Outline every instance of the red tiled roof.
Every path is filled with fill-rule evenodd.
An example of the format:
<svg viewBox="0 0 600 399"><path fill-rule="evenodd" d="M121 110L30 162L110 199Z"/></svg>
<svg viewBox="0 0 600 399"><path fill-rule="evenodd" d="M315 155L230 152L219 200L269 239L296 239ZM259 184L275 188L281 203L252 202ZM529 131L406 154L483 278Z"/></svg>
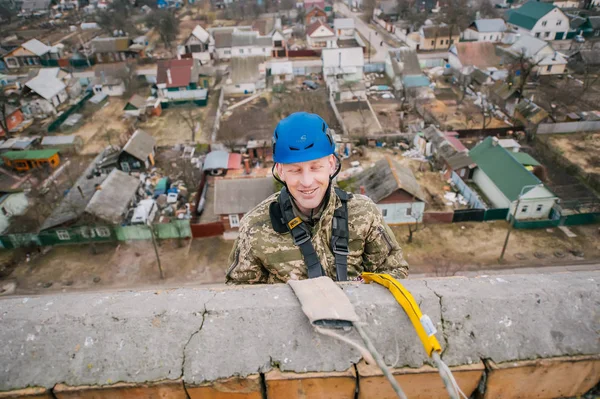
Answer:
<svg viewBox="0 0 600 399"><path fill-rule="evenodd" d="M307 36L311 36L314 32L322 26L323 26L330 31L332 35L336 33L326 24L319 20L312 24L307 27L307 31L306 32Z"/></svg>
<svg viewBox="0 0 600 399"><path fill-rule="evenodd" d="M193 81L192 74L193 65L194 59L174 59L170 60L158 61L157 74L157 84L166 84L167 88L188 86ZM169 82L168 75L168 69L170 72L171 78L171 82Z"/></svg>
<svg viewBox="0 0 600 399"><path fill-rule="evenodd" d="M490 42L462 42L456 44L456 48L459 59L463 66L475 66L479 68L496 67L500 65L501 59L496 53L496 49L494 44Z"/></svg>
<svg viewBox="0 0 600 399"><path fill-rule="evenodd" d="M238 153L230 153L229 156L227 169L241 169L242 167L242 155Z"/></svg>
<svg viewBox="0 0 600 399"><path fill-rule="evenodd" d="M446 135L446 139L455 149L457 152L467 151L467 149L460 140L456 137L457 133L453 134L455 132L451 132L444 134Z"/></svg>

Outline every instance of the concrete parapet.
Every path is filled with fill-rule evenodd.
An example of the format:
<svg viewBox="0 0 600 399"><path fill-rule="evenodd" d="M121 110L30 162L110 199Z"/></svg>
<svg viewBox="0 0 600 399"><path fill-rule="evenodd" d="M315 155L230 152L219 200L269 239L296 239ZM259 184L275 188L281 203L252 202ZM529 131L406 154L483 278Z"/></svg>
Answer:
<svg viewBox="0 0 600 399"><path fill-rule="evenodd" d="M364 364L358 351L341 342L314 332L288 285L278 285L128 292L67 294L33 297L9 297L0 299L0 398L179 398L238 399L327 397L332 398L393 398L389 384L375 367ZM437 326L437 336L444 350L443 358L453 369L458 382L467 395L477 392L483 398L550 398L580 395L594 386L600 378L600 344L598 340L600 299L600 271L553 274L410 280L402 282ZM404 312L385 288L374 284L345 283L341 285L365 324L366 330L410 398L445 397L442 383Z"/></svg>

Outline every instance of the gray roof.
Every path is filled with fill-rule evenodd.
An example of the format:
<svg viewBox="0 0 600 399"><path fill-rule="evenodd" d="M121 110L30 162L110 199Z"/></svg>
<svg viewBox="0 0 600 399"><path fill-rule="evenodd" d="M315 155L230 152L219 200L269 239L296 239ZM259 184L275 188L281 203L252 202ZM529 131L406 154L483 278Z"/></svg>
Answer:
<svg viewBox="0 0 600 399"><path fill-rule="evenodd" d="M353 29L355 28L354 19L352 18L335 18L334 21L334 29Z"/></svg>
<svg viewBox="0 0 600 399"><path fill-rule="evenodd" d="M362 185L365 190L365 194L376 203L386 198L396 191L402 189L420 201L425 201L425 195L422 189L416 180L413 173L410 168L402 166L392 159L388 158L377 161L374 166L365 170L352 178L351 191L359 192Z"/></svg>
<svg viewBox="0 0 600 399"><path fill-rule="evenodd" d="M568 14L567 15L570 19L570 28L575 30L582 26L586 21L586 19L576 15L572 15Z"/></svg>
<svg viewBox="0 0 600 399"><path fill-rule="evenodd" d="M231 37L231 47L256 46L268 46L272 45L272 38L268 36L263 36L265 37L258 36L258 32L253 31L249 32L245 31L239 32L234 32Z"/></svg>
<svg viewBox="0 0 600 399"><path fill-rule="evenodd" d="M212 151L206 155L203 166L203 172L207 170L220 169L227 169L228 167L229 153L225 151Z"/></svg>
<svg viewBox="0 0 600 399"><path fill-rule="evenodd" d="M85 209L85 212L95 216L100 219L114 224L118 224L122 222L123 218L131 203L140 184L139 179L117 169L113 169L94 194Z"/></svg>
<svg viewBox="0 0 600 399"><path fill-rule="evenodd" d="M522 51L526 57L531 57L537 54L541 50L547 46L548 46L548 42L526 35L524 35L508 49L518 56Z"/></svg>
<svg viewBox="0 0 600 399"><path fill-rule="evenodd" d="M152 152L156 145L156 141L153 136L140 129L137 129L124 147L123 151L128 153L141 161L145 161Z"/></svg>
<svg viewBox="0 0 600 399"><path fill-rule="evenodd" d="M268 177L266 178L225 179L220 179L215 181L215 205L214 210L215 214L245 214L251 210L268 197L274 193L275 186L272 178Z"/></svg>
<svg viewBox="0 0 600 399"><path fill-rule="evenodd" d="M24 0L22 4L21 9L26 12L30 12L49 9L51 1L52 0Z"/></svg>
<svg viewBox="0 0 600 399"><path fill-rule="evenodd" d="M449 166L454 170L460 169L475 164L474 160L470 156L467 152L460 152L450 157L445 159Z"/></svg>
<svg viewBox="0 0 600 399"><path fill-rule="evenodd" d="M96 167L96 163L103 158L105 152L101 152L89 165L84 172L78 179L51 214L43 223L40 230L46 230L78 219L83 213L88 203L96 192L96 185L100 184L107 178L107 174L102 173L98 176L92 174ZM89 174L93 177L90 179L86 178ZM78 186L83 194L83 198L79 191Z"/></svg>
<svg viewBox="0 0 600 399"><path fill-rule="evenodd" d="M128 103L139 109L144 108L146 105L146 99L141 96L137 94L135 94L129 99Z"/></svg>
<svg viewBox="0 0 600 399"><path fill-rule="evenodd" d="M42 69L37 76L26 83L26 86L46 100L50 100L67 87L58 77L52 75L50 72L55 71L57 75L59 68L49 68L47 69Z"/></svg>
<svg viewBox="0 0 600 399"><path fill-rule="evenodd" d="M79 136L75 135L67 135L65 136L46 136L42 139L41 144L42 146L47 145L47 146L58 145L66 145L73 144L78 140Z"/></svg>
<svg viewBox="0 0 600 399"><path fill-rule="evenodd" d="M253 83L258 80L260 75L259 70L259 65L265 61L265 56L250 56L246 57L231 57L231 79L234 84L249 83Z"/></svg>
<svg viewBox="0 0 600 399"><path fill-rule="evenodd" d="M412 75L421 75L422 71L418 59L416 50L406 47L390 51L390 56L392 59L392 64L396 75L401 75L405 76Z"/></svg>
<svg viewBox="0 0 600 399"><path fill-rule="evenodd" d="M231 31L227 31L223 32L214 32L213 35L215 43L215 48L227 48L232 47L232 36L233 32Z"/></svg>
<svg viewBox="0 0 600 399"><path fill-rule="evenodd" d="M600 16L591 16L587 18L589 19L590 24L594 30L599 29L600 29Z"/></svg>
<svg viewBox="0 0 600 399"><path fill-rule="evenodd" d="M51 48L37 39L32 39L22 44L21 47L22 47L27 50L38 56L41 56L49 52L50 52Z"/></svg>
<svg viewBox="0 0 600 399"><path fill-rule="evenodd" d="M491 32L502 32L506 31L506 25L504 20L500 18L496 18L494 19L481 19L474 21L473 25L474 24L478 32L484 33Z"/></svg>

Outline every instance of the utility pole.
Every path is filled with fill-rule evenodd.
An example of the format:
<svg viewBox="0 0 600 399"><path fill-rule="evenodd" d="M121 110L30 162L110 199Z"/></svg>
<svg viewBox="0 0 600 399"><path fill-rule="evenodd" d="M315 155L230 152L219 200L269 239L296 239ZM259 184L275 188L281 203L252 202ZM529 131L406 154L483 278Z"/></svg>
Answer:
<svg viewBox="0 0 600 399"><path fill-rule="evenodd" d="M514 227L514 224L516 220L516 215L518 211L520 205L521 199L524 194L524 190L528 188L532 188L537 187L543 184L539 184L537 185L527 185L523 186L519 195L517 201L512 217L511 223L510 223L502 250L499 258L499 262L503 261L503 258L506 250L510 235Z"/></svg>
<svg viewBox="0 0 600 399"><path fill-rule="evenodd" d="M369 37L368 41L369 45L368 50L368 62L370 65L371 61L371 56L370 52L371 48L371 31L369 28Z"/></svg>

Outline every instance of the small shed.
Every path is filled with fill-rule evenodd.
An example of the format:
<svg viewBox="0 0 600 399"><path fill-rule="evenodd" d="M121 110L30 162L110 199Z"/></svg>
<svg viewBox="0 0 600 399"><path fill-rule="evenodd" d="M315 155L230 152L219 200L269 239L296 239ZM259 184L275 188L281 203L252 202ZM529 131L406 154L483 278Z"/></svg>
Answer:
<svg viewBox="0 0 600 399"><path fill-rule="evenodd" d="M119 156L118 161L118 167L125 172L129 172L133 170L144 170L149 168L154 165L156 142L153 136L140 129L137 129L124 147Z"/></svg>
<svg viewBox="0 0 600 399"><path fill-rule="evenodd" d="M60 159L58 154L58 150L52 149L46 149L42 150L10 151L2 154L2 159L5 165L17 171L28 171L32 169L49 166L52 168L58 167L60 163Z"/></svg>
<svg viewBox="0 0 600 399"><path fill-rule="evenodd" d="M224 227L225 231L237 230L239 226L239 222L244 215L268 197L274 193L275 187L273 179L269 177L267 178L222 179L215 180L214 213L220 217Z"/></svg>
<svg viewBox="0 0 600 399"><path fill-rule="evenodd" d="M133 202L140 183L139 179L117 169L113 169L97 189L85 209L86 213L94 216L103 221L113 224L120 224L123 220Z"/></svg>
<svg viewBox="0 0 600 399"><path fill-rule="evenodd" d="M41 142L41 146L46 149L54 149L58 150L62 153L79 153L83 146L83 141L81 137L77 135L68 135L64 136L47 136L43 138Z"/></svg>
<svg viewBox="0 0 600 399"><path fill-rule="evenodd" d="M222 175L226 173L227 170L232 169L241 169L241 154L234 153L230 153L226 151L212 151L206 155L202 169L203 173L209 173L214 176Z"/></svg>
<svg viewBox="0 0 600 399"><path fill-rule="evenodd" d="M425 194L415 177L411 169L387 157L376 162L374 166L367 169L346 181L345 188L349 191L366 195L373 200L381 211L385 222L393 224L404 224L421 222L424 214L426 200Z"/></svg>
<svg viewBox="0 0 600 399"><path fill-rule="evenodd" d="M124 112L126 115L138 117L139 116L145 114L146 110L146 100L141 96L135 93L129 100L124 108Z"/></svg>

